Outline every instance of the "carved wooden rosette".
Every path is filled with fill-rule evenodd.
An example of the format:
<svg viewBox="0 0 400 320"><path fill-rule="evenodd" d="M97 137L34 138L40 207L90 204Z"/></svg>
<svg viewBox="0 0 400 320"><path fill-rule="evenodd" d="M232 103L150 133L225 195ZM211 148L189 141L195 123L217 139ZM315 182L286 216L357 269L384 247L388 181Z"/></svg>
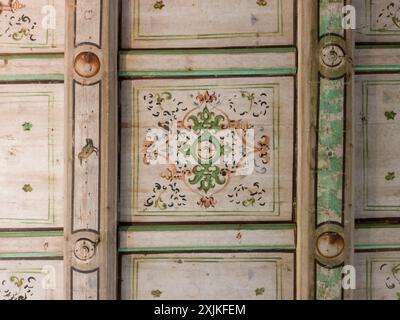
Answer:
<svg viewBox="0 0 400 320"><path fill-rule="evenodd" d="M319 12L320 17L319 34L319 88L317 129L318 127L316 155L316 185L315 196L316 200L315 239L315 290L315 298L321 300L334 300L348 298L347 294L342 287L342 266L352 264L352 247L351 234L353 223L353 217L351 209L351 191L350 180L351 156L346 156L352 154L351 145L351 109L352 103L350 99L351 95L353 76L351 63L353 50L352 46L351 31L344 30L341 23L342 19L342 9L349 1L338 1L332 2L320 1Z"/></svg>
<svg viewBox="0 0 400 320"><path fill-rule="evenodd" d="M112 299L116 297L116 241L115 237L116 223L116 190L117 168L116 164L117 150L117 83L116 79L118 43L117 28L117 20L118 6L112 0L67 0L67 12L68 12L66 48L66 103L68 115L67 154L68 197L66 206L65 235L66 241L65 254L67 297L71 299Z"/></svg>

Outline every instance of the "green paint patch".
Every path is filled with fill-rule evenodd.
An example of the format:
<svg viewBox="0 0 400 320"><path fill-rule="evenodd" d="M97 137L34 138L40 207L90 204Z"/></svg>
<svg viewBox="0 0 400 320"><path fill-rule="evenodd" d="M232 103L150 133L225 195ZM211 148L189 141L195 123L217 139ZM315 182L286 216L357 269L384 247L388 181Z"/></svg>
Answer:
<svg viewBox="0 0 400 320"><path fill-rule="evenodd" d="M257 288L255 291L256 296L260 296L264 294L265 292L265 288Z"/></svg>
<svg viewBox="0 0 400 320"><path fill-rule="evenodd" d="M385 178L387 181L391 181L395 180L396 177L395 172L388 172L388 173L385 177Z"/></svg>
<svg viewBox="0 0 400 320"><path fill-rule="evenodd" d="M392 111L387 111L386 113L385 111L385 116L387 119L388 120L395 120L395 118L397 114L396 112Z"/></svg>
<svg viewBox="0 0 400 320"><path fill-rule="evenodd" d="M23 186L22 190L27 193L29 193L33 192L33 187L29 184L27 184Z"/></svg>
<svg viewBox="0 0 400 320"><path fill-rule="evenodd" d="M31 131L33 127L33 124L29 122L25 122L22 126L23 130L26 131Z"/></svg>
<svg viewBox="0 0 400 320"><path fill-rule="evenodd" d="M156 298L160 298L163 292L159 290L153 290L151 293L152 296Z"/></svg>

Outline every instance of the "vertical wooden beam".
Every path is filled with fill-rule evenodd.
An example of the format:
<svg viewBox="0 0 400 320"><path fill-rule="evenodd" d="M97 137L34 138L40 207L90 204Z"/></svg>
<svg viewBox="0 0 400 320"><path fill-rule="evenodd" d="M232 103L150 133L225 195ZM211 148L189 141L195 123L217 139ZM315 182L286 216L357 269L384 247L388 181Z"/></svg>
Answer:
<svg viewBox="0 0 400 320"><path fill-rule="evenodd" d="M67 148L67 185L68 195L66 199L65 228L65 276L67 288L67 297L71 299L116 299L117 223L117 148L118 144L117 101L118 11L118 2L111 0L66 0L67 23L66 30L66 68L65 72L66 108L68 123L66 134Z"/></svg>
<svg viewBox="0 0 400 320"><path fill-rule="evenodd" d="M316 129L318 101L318 38L317 34L318 16L318 8L316 0L302 0L297 2L298 4L297 12L298 18L298 95L298 147L297 160L298 164L297 177L298 186L297 191L297 270L296 275L297 299L302 300L313 299L314 295L314 246L315 240L314 236L315 232L315 192L314 188L315 184L314 174L316 165L315 153L316 141Z"/></svg>
<svg viewBox="0 0 400 320"><path fill-rule="evenodd" d="M327 1L319 0L319 21L318 32L319 40L318 57L319 71L318 122L316 158L317 159L316 182L315 259L316 281L316 300L339 300L350 296L343 290L342 281L342 271L344 266L352 263L353 244L352 239L354 219L351 206L352 200L351 174L352 158L352 125L351 127L353 78L352 61L354 44L351 31L345 30L343 24L343 9L351 2L345 0Z"/></svg>

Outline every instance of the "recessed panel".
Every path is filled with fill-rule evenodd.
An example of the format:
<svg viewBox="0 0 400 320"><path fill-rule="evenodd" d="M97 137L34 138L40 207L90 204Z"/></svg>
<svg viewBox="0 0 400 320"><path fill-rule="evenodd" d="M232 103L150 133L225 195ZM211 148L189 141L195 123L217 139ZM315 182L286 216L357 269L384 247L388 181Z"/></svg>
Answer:
<svg viewBox="0 0 400 320"><path fill-rule="evenodd" d="M0 224L3 228L20 227L58 227L63 225L64 191L64 108L63 85L37 85L30 87L23 85L0 85L0 108L2 116L0 120Z"/></svg>
<svg viewBox="0 0 400 320"><path fill-rule="evenodd" d="M400 110L398 102L400 98L400 77L396 75L366 75L356 77L356 108L354 113L355 117L355 158L354 177L356 218L372 218L395 217L400 216L400 169L398 160L400 156L399 150L395 147L398 143L400 134L399 124L400 118Z"/></svg>
<svg viewBox="0 0 400 320"><path fill-rule="evenodd" d="M37 52L62 52L64 47L65 22L65 1L61 0L3 0L0 9L0 52L24 52L28 53Z"/></svg>
<svg viewBox="0 0 400 320"><path fill-rule="evenodd" d="M59 300L64 299L64 280L63 261L58 261L43 260L37 261L28 261L0 261L0 300Z"/></svg>
<svg viewBox="0 0 400 320"><path fill-rule="evenodd" d="M400 42L400 1L386 0L354 0L352 4L356 7L357 19L357 31L355 34L356 42Z"/></svg>
<svg viewBox="0 0 400 320"><path fill-rule="evenodd" d="M130 221L240 220L285 221L292 219L293 139L294 109L293 100L293 79L289 77L274 78L252 78L208 80L170 80L124 81L122 92L123 109L122 113L121 202L122 221Z"/></svg>
<svg viewBox="0 0 400 320"><path fill-rule="evenodd" d="M357 289L355 292L355 299L368 300L400 300L400 256L399 252L391 251L393 252L375 253L358 253L355 255L357 275Z"/></svg>
<svg viewBox="0 0 400 320"><path fill-rule="evenodd" d="M251 46L280 45L288 45L293 43L294 4L292 0L232 0L228 2L221 0L210 1L206 0L199 1L195 0L124 0L122 4L123 22L122 44L124 48L175 48Z"/></svg>
<svg viewBox="0 0 400 320"><path fill-rule="evenodd" d="M122 286L122 298L126 300L242 300L278 300L283 299L288 300L293 299L293 254L271 254L261 253L259 254L199 254L143 255L128 255L123 257Z"/></svg>

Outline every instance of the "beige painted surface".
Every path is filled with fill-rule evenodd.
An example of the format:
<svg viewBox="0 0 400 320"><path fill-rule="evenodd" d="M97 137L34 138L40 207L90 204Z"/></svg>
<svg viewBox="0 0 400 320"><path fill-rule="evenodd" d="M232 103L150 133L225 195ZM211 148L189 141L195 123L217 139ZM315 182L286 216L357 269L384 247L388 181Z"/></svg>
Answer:
<svg viewBox="0 0 400 320"><path fill-rule="evenodd" d="M63 52L64 48L65 22L65 0L20 0L18 1L13 1L13 7L9 8L8 1L3 1L4 8L0 16L0 52L4 53L25 52L23 53L44 52Z"/></svg>
<svg viewBox="0 0 400 320"><path fill-rule="evenodd" d="M121 219L123 221L206 221L210 219L220 221L290 221L292 216L293 140L293 80L289 76L278 78L252 78L192 80L169 80L127 81L123 82L122 99ZM255 156L255 165L247 167L239 163L238 167L232 167L221 185L217 184L209 190L201 189L200 184L192 183L194 176L191 162L186 168L175 166L176 162L164 164L147 163L153 151L146 149L147 130L160 128L160 125L170 123L172 129L174 121L187 121L191 115L195 116L206 109L224 117L224 122L232 124L236 127L254 127L254 141L247 145L253 149L265 135L268 140L267 158L262 159L259 152L247 153ZM215 94L216 99L209 103L199 103L199 97L207 92L211 95ZM171 99L167 98L161 106L156 104L157 95L165 95L167 91L172 95ZM171 168L179 173L169 176ZM247 99L247 95L255 95L251 101ZM222 161L217 166L224 168ZM180 176L181 169L186 174Z"/></svg>
<svg viewBox="0 0 400 320"><path fill-rule="evenodd" d="M386 252L376 253L356 253L355 256L357 275L357 289L354 296L355 299L367 300L398 300L400 292L400 279L399 275L400 271L400 256L399 252L391 251Z"/></svg>
<svg viewBox="0 0 400 320"><path fill-rule="evenodd" d="M168 231L126 231L120 232L120 246L121 250L143 248L162 248L171 247L175 248L196 247L235 247L239 250L241 247L284 246L294 246L294 230L239 230L214 230Z"/></svg>
<svg viewBox="0 0 400 320"><path fill-rule="evenodd" d="M395 146L400 133L398 123L399 119L398 114L400 110L398 104L400 96L400 77L396 75L359 75L356 79L356 93L357 97L355 107L355 163L354 178L356 182L355 187L355 212L356 218L368 218L399 217L400 203L399 199L400 191L399 169L398 160L400 153Z"/></svg>
<svg viewBox="0 0 400 320"><path fill-rule="evenodd" d="M244 46L285 45L293 43L293 0L277 0L261 1L233 0L228 3L223 0L203 1L189 0L171 0L167 1L147 0L123 0L122 5L122 17L123 29L130 32L123 32L122 43L122 48L166 48L221 47Z"/></svg>
<svg viewBox="0 0 400 320"><path fill-rule="evenodd" d="M123 257L122 274L122 298L128 300L134 299L143 300L153 300L162 299L173 300L180 299L184 300L188 299L235 300L245 300L249 299L260 300L266 300L293 299L293 254L270 254L264 253L230 254L215 253L217 254L181 254L159 255L128 255Z"/></svg>
<svg viewBox="0 0 400 320"><path fill-rule="evenodd" d="M64 299L63 261L57 261L35 260L37 261L0 261L0 300L57 300Z"/></svg>
<svg viewBox="0 0 400 320"><path fill-rule="evenodd" d="M58 84L42 84L33 86L4 84L0 86L0 107L2 115L0 119L0 157L1 161L0 170L0 179L2 187L0 191L0 226L4 228L21 227L59 227L63 226L64 172L64 115L63 86Z"/></svg>

